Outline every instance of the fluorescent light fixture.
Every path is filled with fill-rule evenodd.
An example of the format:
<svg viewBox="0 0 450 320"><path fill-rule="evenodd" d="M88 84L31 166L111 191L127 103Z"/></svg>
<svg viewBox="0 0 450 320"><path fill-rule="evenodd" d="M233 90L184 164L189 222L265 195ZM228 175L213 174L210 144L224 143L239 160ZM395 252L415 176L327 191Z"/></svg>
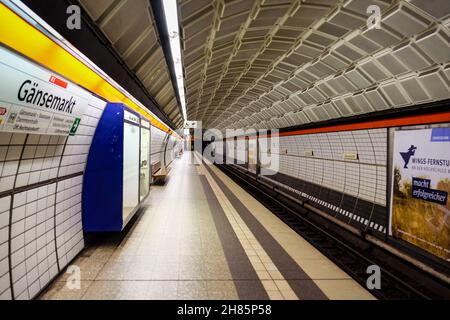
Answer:
<svg viewBox="0 0 450 320"><path fill-rule="evenodd" d="M174 67L177 84L177 87L181 105L184 120L187 121L186 105L184 85L184 81L182 61L181 50L181 45L179 31L179 26L177 4L177 0L162 0L164 9L164 13L169 37L171 53Z"/></svg>

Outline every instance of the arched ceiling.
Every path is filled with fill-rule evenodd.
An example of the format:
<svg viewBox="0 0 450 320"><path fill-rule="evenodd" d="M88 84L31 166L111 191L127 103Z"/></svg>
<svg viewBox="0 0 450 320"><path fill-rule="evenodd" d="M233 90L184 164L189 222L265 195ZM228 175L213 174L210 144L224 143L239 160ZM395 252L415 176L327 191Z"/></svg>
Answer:
<svg viewBox="0 0 450 320"><path fill-rule="evenodd" d="M183 31L184 61L187 95L188 120L203 120L203 127L216 128L280 128L425 103L450 98L450 0L412 0L408 1L356 0L339 1L333 0L179 0L180 23ZM381 28L368 30L366 22L369 15L366 11L369 5L378 5L381 10Z"/></svg>
<svg viewBox="0 0 450 320"><path fill-rule="evenodd" d="M168 68L158 36L149 0L79 0L84 9L110 42L113 48L126 64L128 68L132 70L151 96L155 99L159 107L178 128L182 127L183 121L175 95Z"/></svg>

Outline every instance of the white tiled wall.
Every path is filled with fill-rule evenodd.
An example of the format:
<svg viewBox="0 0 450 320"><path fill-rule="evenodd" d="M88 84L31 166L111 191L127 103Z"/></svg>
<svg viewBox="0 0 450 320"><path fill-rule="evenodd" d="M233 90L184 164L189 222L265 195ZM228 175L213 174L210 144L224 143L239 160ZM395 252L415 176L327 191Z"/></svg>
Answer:
<svg viewBox="0 0 450 320"><path fill-rule="evenodd" d="M11 196L0 198L0 300L11 299L10 283L9 262L8 258L9 234L10 204L11 206Z"/></svg>
<svg viewBox="0 0 450 320"><path fill-rule="evenodd" d="M91 107L87 109L82 119L80 126L76 135L68 138L64 154L58 175L59 177L79 172L84 170L86 163L91 143L97 126L106 104L101 100L93 98L90 105Z"/></svg>
<svg viewBox="0 0 450 320"><path fill-rule="evenodd" d="M277 154L279 158L279 173L321 186L325 188L334 190L343 195L348 195L386 208L387 168L387 145L388 141L386 128L377 129L337 132L314 134L285 136L279 137L279 150ZM276 180L271 176L265 176L264 178L284 187L318 204L327 208L344 217L356 220L380 232L386 232L385 226L369 221L367 217L363 218L334 205L326 202L322 199L318 199L302 190L297 190ZM234 159L239 158L239 152L243 153L239 147L233 146L233 141L227 141L227 158L231 158L230 150L234 150ZM349 160L344 158L345 153L355 153L359 156L357 160ZM265 158L274 157L274 153L268 155L267 151L259 150ZM313 155L309 156L312 150Z"/></svg>
<svg viewBox="0 0 450 320"><path fill-rule="evenodd" d="M387 129L364 130L280 137L280 165L279 172L293 177L333 189L370 202L386 206L386 176L387 154ZM344 160L344 153L358 153L358 160ZM312 157L305 156L305 151L313 151Z"/></svg>
<svg viewBox="0 0 450 320"><path fill-rule="evenodd" d="M29 135L25 144L22 158L20 162L20 166L15 187L16 188L22 187L56 178L58 175L58 169L66 140L66 137L42 135Z"/></svg>
<svg viewBox="0 0 450 320"><path fill-rule="evenodd" d="M159 129L153 126L151 128L151 161L152 165L153 165L161 161L161 155L164 150L163 151L163 146L164 140L167 135L166 133Z"/></svg>
<svg viewBox="0 0 450 320"><path fill-rule="evenodd" d="M165 160L167 165L171 163L175 158L175 155L178 150L179 150L178 147L179 142L175 137L171 136L170 135L166 151L166 158Z"/></svg>
<svg viewBox="0 0 450 320"><path fill-rule="evenodd" d="M45 135L0 133L0 299L11 299L13 293L15 299L30 299L36 296L84 247L81 216L81 196L83 176L89 150L96 127L106 104L93 96L89 107L85 112L81 124L76 135L71 137ZM11 249L9 252L9 240Z"/></svg>
<svg viewBox="0 0 450 320"><path fill-rule="evenodd" d="M235 148L235 153L239 164L242 164L247 163L248 159L247 153L247 149L248 145L246 140L242 139L240 139L236 141Z"/></svg>
<svg viewBox="0 0 450 320"><path fill-rule="evenodd" d="M151 128L151 160L152 166L160 162L161 162L162 156L165 150L165 162L167 166L174 160L176 153L180 150L181 146L180 142L172 135L167 139L167 133L153 126ZM167 146L163 145L166 140Z"/></svg>
<svg viewBox="0 0 450 320"><path fill-rule="evenodd" d="M56 244L58 252L59 264L61 268L65 267L84 247L82 228L82 222L81 205L83 176L78 176L73 178L59 182L57 185L56 202L55 212L56 216Z"/></svg>
<svg viewBox="0 0 450 320"><path fill-rule="evenodd" d="M11 225L11 258L12 276L14 295L17 299L29 299L35 296L58 272L54 232L54 211L55 191L56 185L54 183L48 185L15 194L13 197L13 205Z"/></svg>
<svg viewBox="0 0 450 320"><path fill-rule="evenodd" d="M234 140L230 139L227 139L225 145L225 150L227 158L232 159L236 159L237 156L235 143ZM216 148L217 150L217 145Z"/></svg>

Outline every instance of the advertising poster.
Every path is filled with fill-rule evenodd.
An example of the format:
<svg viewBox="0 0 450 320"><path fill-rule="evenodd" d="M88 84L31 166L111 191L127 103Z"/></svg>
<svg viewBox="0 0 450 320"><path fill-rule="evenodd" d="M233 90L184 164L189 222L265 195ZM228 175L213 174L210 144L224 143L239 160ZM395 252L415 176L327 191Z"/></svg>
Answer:
<svg viewBox="0 0 450 320"><path fill-rule="evenodd" d="M394 139L392 185L391 230L391 236L408 242L450 262L450 204L448 197L450 190L450 127L430 129L396 131Z"/></svg>

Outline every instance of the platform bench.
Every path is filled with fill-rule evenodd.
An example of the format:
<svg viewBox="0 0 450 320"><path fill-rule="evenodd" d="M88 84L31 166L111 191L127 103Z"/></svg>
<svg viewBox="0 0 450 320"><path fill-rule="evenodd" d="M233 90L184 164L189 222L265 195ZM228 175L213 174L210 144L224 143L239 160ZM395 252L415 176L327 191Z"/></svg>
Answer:
<svg viewBox="0 0 450 320"><path fill-rule="evenodd" d="M171 171L171 167L167 167L164 173L163 170L161 168L152 174L153 180L155 184L162 184L164 183L166 178L170 172Z"/></svg>

